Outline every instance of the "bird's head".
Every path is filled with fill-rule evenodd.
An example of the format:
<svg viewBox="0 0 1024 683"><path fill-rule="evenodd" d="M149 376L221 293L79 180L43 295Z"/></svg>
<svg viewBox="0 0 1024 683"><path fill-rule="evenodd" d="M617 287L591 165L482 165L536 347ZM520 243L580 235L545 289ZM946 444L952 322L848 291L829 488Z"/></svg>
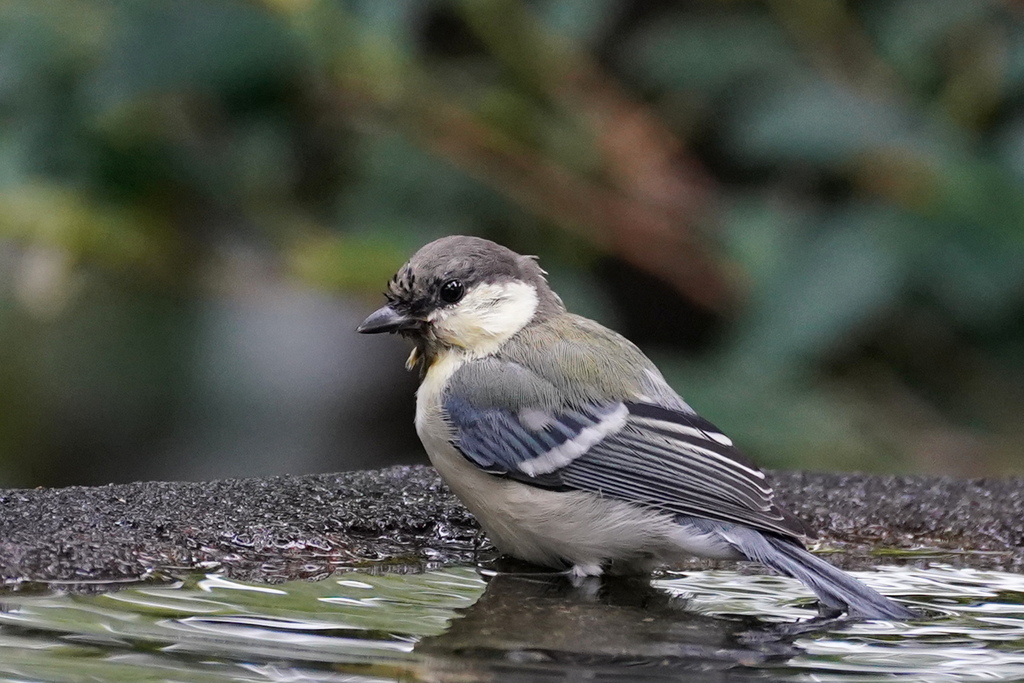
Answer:
<svg viewBox="0 0 1024 683"><path fill-rule="evenodd" d="M459 349L475 357L488 355L526 326L565 311L561 301L550 288L535 258L521 255L503 246L481 238L466 236L450 236L429 243L416 252L389 282L387 294L388 304L371 314L356 330L361 333L397 333L412 338L417 345L407 365L412 368L423 356L430 357L442 349Z"/></svg>

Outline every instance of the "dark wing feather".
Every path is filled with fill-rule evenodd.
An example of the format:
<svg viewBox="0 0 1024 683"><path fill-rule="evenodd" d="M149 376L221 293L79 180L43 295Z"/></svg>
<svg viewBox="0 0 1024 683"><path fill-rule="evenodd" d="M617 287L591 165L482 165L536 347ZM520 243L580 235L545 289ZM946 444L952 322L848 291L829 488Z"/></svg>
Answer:
<svg viewBox="0 0 1024 683"><path fill-rule="evenodd" d="M740 453L718 429L695 414L641 402L615 402L590 406L544 415L544 419L498 407L479 409L451 395L444 401L448 420L453 429L453 444L471 461L488 472L545 488L582 490L679 514L734 522L788 536L809 535L803 524L774 504L772 490L762 472Z"/></svg>

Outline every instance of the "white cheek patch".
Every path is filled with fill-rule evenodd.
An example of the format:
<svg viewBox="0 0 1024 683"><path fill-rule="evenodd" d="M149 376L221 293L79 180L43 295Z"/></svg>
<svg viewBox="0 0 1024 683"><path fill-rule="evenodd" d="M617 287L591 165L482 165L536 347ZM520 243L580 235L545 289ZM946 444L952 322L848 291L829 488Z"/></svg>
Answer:
<svg viewBox="0 0 1024 683"><path fill-rule="evenodd" d="M539 300L534 286L520 282L485 283L471 289L456 306L435 310L430 319L436 337L453 346L461 347L474 355L488 355L529 323L536 311Z"/></svg>

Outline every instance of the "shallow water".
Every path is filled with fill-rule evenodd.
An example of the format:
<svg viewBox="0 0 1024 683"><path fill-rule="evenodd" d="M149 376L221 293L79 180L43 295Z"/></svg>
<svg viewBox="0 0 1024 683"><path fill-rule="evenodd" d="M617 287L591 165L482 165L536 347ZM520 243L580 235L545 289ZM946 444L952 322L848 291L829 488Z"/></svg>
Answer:
<svg viewBox="0 0 1024 683"><path fill-rule="evenodd" d="M898 673L900 680L955 681L1024 679L1024 575L935 566L925 569L893 567L857 575L881 591L926 612L929 617L910 623L862 622L818 619L809 593L799 583L783 578L716 570L664 576L655 580L589 580L575 587L557 574L486 574L470 566L415 573L385 573L374 569L343 572L323 581L262 585L240 583L215 575L198 576L171 586L136 586L99 594L10 594L0 597L0 681L477 681L588 680L611 681L710 680L883 681Z"/></svg>

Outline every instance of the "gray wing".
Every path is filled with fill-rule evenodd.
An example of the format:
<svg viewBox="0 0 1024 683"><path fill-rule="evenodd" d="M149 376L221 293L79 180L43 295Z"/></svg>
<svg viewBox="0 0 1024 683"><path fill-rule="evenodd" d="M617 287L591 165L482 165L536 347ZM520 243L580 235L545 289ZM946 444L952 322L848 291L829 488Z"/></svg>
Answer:
<svg viewBox="0 0 1024 683"><path fill-rule="evenodd" d="M723 433L694 413L637 400L591 400L564 407L524 402L510 398L524 393L506 385L506 398L500 401L471 400L455 383L442 401L455 446L469 460L487 472L543 488L582 490L679 514L734 522L788 536L804 536L809 534L801 522L778 507L764 473L737 450Z"/></svg>

